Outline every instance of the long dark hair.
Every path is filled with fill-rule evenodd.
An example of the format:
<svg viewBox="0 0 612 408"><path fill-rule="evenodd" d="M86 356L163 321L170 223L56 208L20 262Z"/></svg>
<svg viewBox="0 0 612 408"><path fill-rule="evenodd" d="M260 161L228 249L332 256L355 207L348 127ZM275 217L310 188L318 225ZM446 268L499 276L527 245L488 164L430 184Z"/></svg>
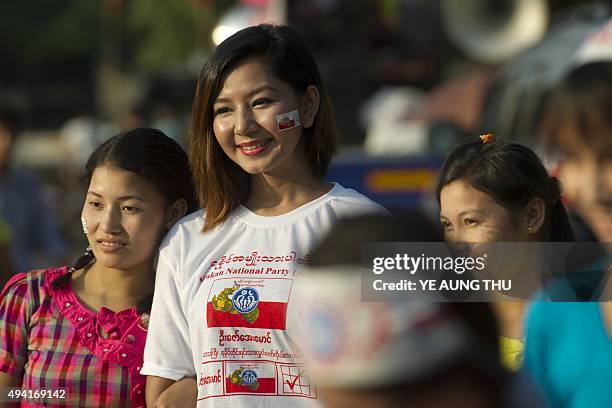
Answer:
<svg viewBox="0 0 612 408"><path fill-rule="evenodd" d="M501 140L484 143L478 137L460 143L449 152L440 172L437 187L437 199L439 204L442 188L457 180L461 180L472 187L485 193L500 205L508 209L514 217L534 198L542 198L546 205L545 221L542 232L546 241L555 242L573 242L575 238L565 208L560 199L561 193L558 180L554 177L550 177L537 155L530 149L520 144Z"/></svg>
<svg viewBox="0 0 612 408"><path fill-rule="evenodd" d="M306 158L315 176L322 179L337 149L337 136L334 117L330 100L324 86L315 60L312 53L299 33L290 27L263 24L241 30L221 43L206 61L201 71L192 111L192 127L189 140L189 155L200 205L207 208L204 231L210 230L224 221L230 212L246 201L250 192L250 176L225 155L215 137L213 129L213 105L228 74L241 63L250 58L259 58L273 74L291 86L298 95L302 95L309 86L313 85L318 88L320 96L320 106L312 127L303 130L302 137Z"/></svg>
<svg viewBox="0 0 612 408"><path fill-rule="evenodd" d="M134 173L151 184L169 205L183 198L187 203L189 212L195 211L197 205L191 173L186 153L179 144L159 130L146 128L140 128L113 136L98 147L91 155L86 164L87 186L89 184L96 168L103 165L108 165ZM77 260L71 269L73 271L83 268L95 260L92 251L88 249L84 255ZM69 273L52 283L57 286L61 286L70 280Z"/></svg>

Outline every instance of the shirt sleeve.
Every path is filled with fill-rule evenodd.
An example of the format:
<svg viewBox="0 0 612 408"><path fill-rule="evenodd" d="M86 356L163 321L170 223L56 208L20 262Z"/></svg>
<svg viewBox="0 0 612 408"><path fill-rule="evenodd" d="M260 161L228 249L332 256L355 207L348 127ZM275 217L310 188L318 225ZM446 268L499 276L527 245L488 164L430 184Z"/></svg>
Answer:
<svg viewBox="0 0 612 408"><path fill-rule="evenodd" d="M528 311L526 322L525 361L525 368L542 393L547 397L552 406L561 406L554 390L549 381L548 369L549 347L549 334L552 330L546 327L546 321L550 321L551 317L547 311L551 304L554 308L555 303L547 302L532 302Z"/></svg>
<svg viewBox="0 0 612 408"><path fill-rule="evenodd" d="M361 215L376 214L376 215L389 216L391 215L389 211L384 207L376 202L371 200L364 196L360 195L359 196L350 198L343 201L345 206L344 211L345 213L341 216L348 216L352 217Z"/></svg>
<svg viewBox="0 0 612 408"><path fill-rule="evenodd" d="M194 365L187 317L182 307L180 291L176 268L168 258L172 248L172 243L160 251L156 274L155 289L147 338L144 354L144 362L141 374L167 378L175 381L188 376L196 376Z"/></svg>
<svg viewBox="0 0 612 408"><path fill-rule="evenodd" d="M31 291L25 274L17 274L6 285L0 296L0 371L19 378L23 376L25 363L27 358L28 342L28 324L31 314Z"/></svg>

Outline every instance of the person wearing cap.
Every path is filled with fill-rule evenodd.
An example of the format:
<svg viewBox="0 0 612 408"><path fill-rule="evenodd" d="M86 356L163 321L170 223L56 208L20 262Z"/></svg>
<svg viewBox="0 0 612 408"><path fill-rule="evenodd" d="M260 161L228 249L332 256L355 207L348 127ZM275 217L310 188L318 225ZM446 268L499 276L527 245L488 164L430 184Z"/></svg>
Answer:
<svg viewBox="0 0 612 408"><path fill-rule="evenodd" d="M576 211L591 229L606 253L599 260L601 273L588 282L582 279L581 288L585 303L534 302L529 309L526 327L526 365L554 407L612 407L612 394L608 388L612 374L612 303L610 273L610 262L612 235L612 114L612 18L587 39L576 55L576 66L553 90L544 109L542 128L545 143L549 150L560 156L559 177L570 207Z"/></svg>
<svg viewBox="0 0 612 408"><path fill-rule="evenodd" d="M363 242L442 242L438 228L422 214L414 212L400 218L365 216L341 220L312 252L310 266L300 277L296 285L297 307L302 314L303 332L300 345L309 363L309 368L324 406L332 408L389 407L504 407L504 396L509 375L500 367L497 324L491 306L485 303L439 303L418 301L378 302L362 302L360 264Z"/></svg>

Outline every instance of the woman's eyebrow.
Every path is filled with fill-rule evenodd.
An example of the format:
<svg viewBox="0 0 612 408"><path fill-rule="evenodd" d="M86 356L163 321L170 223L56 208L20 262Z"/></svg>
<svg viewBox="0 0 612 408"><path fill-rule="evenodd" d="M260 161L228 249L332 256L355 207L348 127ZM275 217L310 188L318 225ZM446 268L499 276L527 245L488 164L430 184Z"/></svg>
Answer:
<svg viewBox="0 0 612 408"><path fill-rule="evenodd" d="M256 88L248 93L247 92L247 96L252 96L263 91L267 90L273 92L278 93L278 90L275 88L269 85L264 85L257 88Z"/></svg>
<svg viewBox="0 0 612 408"><path fill-rule="evenodd" d="M474 209L468 209L459 213L458 216L461 217L467 214L472 213L479 215L482 215L483 213L482 211Z"/></svg>
<svg viewBox="0 0 612 408"><path fill-rule="evenodd" d="M249 97L266 90L276 93L280 92L275 88L269 85L263 85L261 86L256 88L251 91L250 91L244 96ZM217 97L214 103L227 103L232 101L228 98L222 97Z"/></svg>
<svg viewBox="0 0 612 408"><path fill-rule="evenodd" d="M135 195L127 195L123 196L117 197L117 200L124 201L131 199L133 199L141 201L146 201L143 197ZM102 198L103 198L103 196L95 191L90 190L86 193Z"/></svg>

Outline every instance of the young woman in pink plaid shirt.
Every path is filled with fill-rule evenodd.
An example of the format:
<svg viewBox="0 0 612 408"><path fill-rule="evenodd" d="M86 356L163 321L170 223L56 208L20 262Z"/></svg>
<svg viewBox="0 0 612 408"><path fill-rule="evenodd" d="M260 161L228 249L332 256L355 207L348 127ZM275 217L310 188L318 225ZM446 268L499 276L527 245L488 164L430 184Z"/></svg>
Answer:
<svg viewBox="0 0 612 408"><path fill-rule="evenodd" d="M89 183L82 214L83 229L91 246L74 267L53 268L15 275L0 294L0 387L15 387L25 391L26 398L20 402L21 406L119 407L145 407L145 377L139 374L148 324L148 315L154 287L154 257L163 235L179 218L194 209L194 191L186 154L178 144L159 131L151 129L138 129L110 138L93 153L86 165ZM0 403L22 394L1 389Z"/></svg>

